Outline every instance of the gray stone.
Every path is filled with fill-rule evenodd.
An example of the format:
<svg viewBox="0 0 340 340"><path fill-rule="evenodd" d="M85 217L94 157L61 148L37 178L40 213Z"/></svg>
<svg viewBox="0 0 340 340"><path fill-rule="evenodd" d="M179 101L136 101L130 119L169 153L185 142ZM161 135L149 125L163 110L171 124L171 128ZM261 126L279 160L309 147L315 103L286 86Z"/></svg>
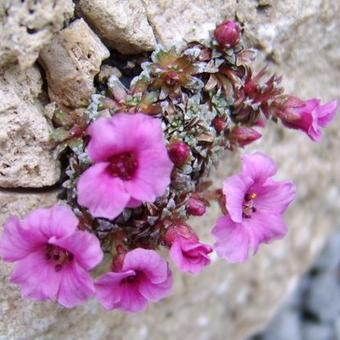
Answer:
<svg viewBox="0 0 340 340"><path fill-rule="evenodd" d="M26 68L32 66L38 56L40 49L50 41L54 33L61 29L65 21L71 18L74 6L72 0L45 0L31 1L9 0L2 0L0 4L0 70L8 64L20 63L21 68Z"/></svg>
<svg viewBox="0 0 340 340"><path fill-rule="evenodd" d="M326 323L321 323L306 322L302 323L302 339L311 340L334 340L335 336L333 331L331 325ZM294 338L289 338L292 339Z"/></svg>
<svg viewBox="0 0 340 340"><path fill-rule="evenodd" d="M149 51L155 48L156 42L152 28L148 22L145 9L142 0L127 0L123 1L117 0L106 1L98 0L79 0L79 9L89 23L94 27L107 46L112 47L125 54L133 54L145 51Z"/></svg>
<svg viewBox="0 0 340 340"><path fill-rule="evenodd" d="M323 251L317 261L314 265L313 268L320 271L333 270L340 266L340 232L333 234L332 236L328 241Z"/></svg>
<svg viewBox="0 0 340 340"><path fill-rule="evenodd" d="M5 72L0 78L0 188L6 188L27 187L31 188L49 186L55 184L58 180L60 176L60 171L59 162L54 158L49 140L51 128L43 114L43 105L39 102L38 97L41 93L42 81L39 71L36 67L32 67L22 72L18 67L12 67Z"/></svg>
<svg viewBox="0 0 340 340"><path fill-rule="evenodd" d="M327 272L316 277L311 283L307 298L306 303L307 308L316 315L323 321L329 322L334 321L338 314L340 316L340 279L337 274L333 269Z"/></svg>
<svg viewBox="0 0 340 340"><path fill-rule="evenodd" d="M298 311L288 307L281 310L279 314L276 315L274 319L270 324L265 333L262 340L285 340L289 339L296 340L302 340L306 339L310 340L309 338L305 338L301 336L301 330L300 324L301 320Z"/></svg>
<svg viewBox="0 0 340 340"><path fill-rule="evenodd" d="M93 83L94 77L100 70L100 67L103 60L109 57L109 51L82 18L73 22L66 28L59 32L53 39L49 45L42 49L39 60L44 68L47 77L48 87L48 91L50 98L62 107L71 109L87 105L91 96L95 91Z"/></svg>

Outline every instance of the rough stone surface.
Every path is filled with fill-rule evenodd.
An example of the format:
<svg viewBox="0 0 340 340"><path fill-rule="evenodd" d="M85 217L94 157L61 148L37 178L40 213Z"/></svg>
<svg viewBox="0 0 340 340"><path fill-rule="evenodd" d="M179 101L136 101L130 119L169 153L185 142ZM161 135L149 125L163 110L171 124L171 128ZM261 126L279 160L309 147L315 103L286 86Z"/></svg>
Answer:
<svg viewBox="0 0 340 340"><path fill-rule="evenodd" d="M49 136L52 129L43 115L43 105L38 101L38 97L41 93L42 81L39 70L34 66L22 72L18 67L12 67L5 72L0 78L0 188L27 187L40 187L53 185L58 181L60 174L59 164L53 156L49 142Z"/></svg>
<svg viewBox="0 0 340 340"><path fill-rule="evenodd" d="M65 310L52 304L44 303L37 304L20 300L18 289L8 283L9 266L3 265L1 283L3 287L0 306L0 337L15 339L53 339L63 337L69 339L146 339L150 340L180 338L184 336L188 339L240 340L259 330L269 321L322 246L329 232L339 218L340 200L340 160L338 156L340 145L340 117L328 130L322 144L314 144L298 132L278 129L267 129L263 139L252 148L260 148L277 160L280 166L280 177L293 179L298 187L298 199L286 217L291 230L287 238L272 245L262 247L259 253L248 262L241 265L230 265L217 260L198 277L176 273L174 293L170 298L150 308L147 312L137 315L126 315L118 312L106 313L93 301L74 310ZM339 57L340 51L338 34L340 23L338 16L340 4L331 0L275 1L266 1L270 6L258 7L259 2L250 0L238 1L175 0L171 1L145 0L146 13L156 35L166 44L185 38L189 39L199 36L215 23L225 17L233 17L236 13L244 21L247 31L247 38L263 50L263 56L284 75L287 88L301 97L318 96L326 100L339 96L338 87L340 72ZM236 170L238 156L226 155L225 160L213 177L216 183L221 183L223 178ZM217 207L213 207L208 216L193 221L204 240L209 240L208 229L217 218ZM1 214L3 219L10 212L26 213L21 207L24 197L17 202L18 208L13 204Z"/></svg>
<svg viewBox="0 0 340 340"><path fill-rule="evenodd" d="M73 14L73 4L72 0L45 0L31 1L9 0L2 0L0 4L0 70L8 64L18 63L23 68L30 67L38 57L39 52L42 47L49 42L55 32L61 29L65 21L69 19Z"/></svg>
<svg viewBox="0 0 340 340"><path fill-rule="evenodd" d="M79 0L79 6L80 10L86 19L95 29L103 40L109 47L113 47L123 54L133 54L145 51L149 51L155 48L156 42L152 28L148 22L142 0L129 0L125 1L115 0L108 1L98 0Z"/></svg>
<svg viewBox="0 0 340 340"><path fill-rule="evenodd" d="M109 57L109 51L86 23L83 19L78 19L57 34L53 39L49 45L42 49L39 60L44 68L47 77L48 87L48 92L51 99L56 102L62 107L71 108L75 108L87 105L91 96L95 91L93 83L94 76L100 71L100 67L103 60Z"/></svg>

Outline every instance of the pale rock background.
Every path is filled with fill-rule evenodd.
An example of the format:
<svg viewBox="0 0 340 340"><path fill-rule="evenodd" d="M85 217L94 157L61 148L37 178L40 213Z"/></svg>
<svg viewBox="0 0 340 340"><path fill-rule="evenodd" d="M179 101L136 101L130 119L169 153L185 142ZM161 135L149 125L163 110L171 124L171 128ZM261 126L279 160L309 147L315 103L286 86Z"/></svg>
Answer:
<svg viewBox="0 0 340 340"><path fill-rule="evenodd" d="M84 16L70 24L73 8L72 0L5 1L0 3L0 123L0 225L11 214L24 215L37 206L50 205L57 199L54 184L58 181L60 170L47 141L51 129L43 115L44 107L49 101L40 73L43 65L50 97L66 107L72 107L87 100L93 91L93 79L103 61L108 55L107 47L130 53L153 49L156 40L167 46L187 40L203 38L221 19L238 17L244 24L247 42L261 50L261 58L282 75L288 91L305 98L318 97L327 100L340 97L339 85L340 79L340 0L239 0L128 0L124 1L86 0L75 1L77 15ZM326 132L322 144L314 144L298 132L269 127L262 140L251 149L261 149L277 160L280 166L279 178L293 178L298 188L298 199L287 215L290 231L287 238L272 245L262 247L259 253L244 265L231 265L214 258L214 263L198 277L176 273L174 292L170 298L149 308L146 313L131 315L115 312L107 313L94 301L73 310L66 310L51 303L34 303L20 299L20 291L8 281L11 267L1 261L0 339L146 339L150 340L182 338L190 339L233 340L243 339L264 327L295 286L300 276L308 268L339 218L340 198L340 160L338 156L340 145L340 117ZM212 177L218 186L227 175L235 172L239 167L238 155L227 154ZM204 239L210 240L209 231L218 214L217 207L213 207L208 216L192 221ZM40 52L40 64L33 65Z"/></svg>

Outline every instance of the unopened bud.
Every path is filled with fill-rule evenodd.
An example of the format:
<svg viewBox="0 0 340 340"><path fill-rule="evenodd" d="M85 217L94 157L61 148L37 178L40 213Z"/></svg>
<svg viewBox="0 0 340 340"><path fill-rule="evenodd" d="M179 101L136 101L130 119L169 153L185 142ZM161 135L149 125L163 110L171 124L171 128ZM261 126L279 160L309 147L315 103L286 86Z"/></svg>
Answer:
<svg viewBox="0 0 340 340"><path fill-rule="evenodd" d="M201 216L205 214L206 210L206 206L205 202L201 199L194 196L192 196L189 200L187 206L187 211L190 215L197 216Z"/></svg>
<svg viewBox="0 0 340 340"><path fill-rule="evenodd" d="M190 155L191 151L189 146L185 143L181 141L177 141L169 145L169 156L172 162L178 167L180 167L184 165L187 161Z"/></svg>
<svg viewBox="0 0 340 340"><path fill-rule="evenodd" d="M262 136L259 132L252 128L248 127L235 127L232 132L231 135L231 140L237 143L242 147L251 143L262 137Z"/></svg>
<svg viewBox="0 0 340 340"><path fill-rule="evenodd" d="M196 242L198 241L198 237L197 236L192 229L192 228L183 222L184 223L176 223L170 226L167 230L165 234L164 240L167 245L170 246L179 238L183 238L190 241Z"/></svg>
<svg viewBox="0 0 340 340"><path fill-rule="evenodd" d="M227 20L229 21L224 21L224 22L217 26L214 32L214 36L215 38L221 46L229 48L233 47L240 42L241 29L238 23L232 20Z"/></svg>

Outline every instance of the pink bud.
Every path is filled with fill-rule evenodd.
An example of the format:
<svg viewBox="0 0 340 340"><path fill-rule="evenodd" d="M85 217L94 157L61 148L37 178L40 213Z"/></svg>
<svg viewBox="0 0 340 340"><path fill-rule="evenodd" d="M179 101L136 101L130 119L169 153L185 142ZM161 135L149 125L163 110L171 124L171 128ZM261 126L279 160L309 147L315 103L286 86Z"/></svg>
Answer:
<svg viewBox="0 0 340 340"><path fill-rule="evenodd" d="M229 21L224 21L224 22L217 26L214 32L214 36L215 38L221 46L229 48L234 46L239 43L240 39L241 28L240 27L238 23L232 20L227 20Z"/></svg>
<svg viewBox="0 0 340 340"><path fill-rule="evenodd" d="M237 143L242 147L251 143L262 137L262 135L258 132L252 128L248 127L235 127L232 132L231 135L231 140L235 141Z"/></svg>
<svg viewBox="0 0 340 340"><path fill-rule="evenodd" d="M180 167L185 164L189 157L191 152L190 147L185 143L181 141L176 141L169 146L169 156L172 162L178 167Z"/></svg>
<svg viewBox="0 0 340 340"><path fill-rule="evenodd" d="M168 228L165 234L164 240L167 245L170 246L177 240L180 238L185 239L189 241L196 242L199 240L197 236L190 226L189 226L183 222L179 222L172 225Z"/></svg>
<svg viewBox="0 0 340 340"><path fill-rule="evenodd" d="M225 120L224 120L220 117L217 116L212 120L212 124L217 132L221 133L226 127L227 124Z"/></svg>
<svg viewBox="0 0 340 340"><path fill-rule="evenodd" d="M187 211L190 215L197 216L201 216L205 214L206 210L206 205L204 201L197 197L193 196L189 199L187 206Z"/></svg>

